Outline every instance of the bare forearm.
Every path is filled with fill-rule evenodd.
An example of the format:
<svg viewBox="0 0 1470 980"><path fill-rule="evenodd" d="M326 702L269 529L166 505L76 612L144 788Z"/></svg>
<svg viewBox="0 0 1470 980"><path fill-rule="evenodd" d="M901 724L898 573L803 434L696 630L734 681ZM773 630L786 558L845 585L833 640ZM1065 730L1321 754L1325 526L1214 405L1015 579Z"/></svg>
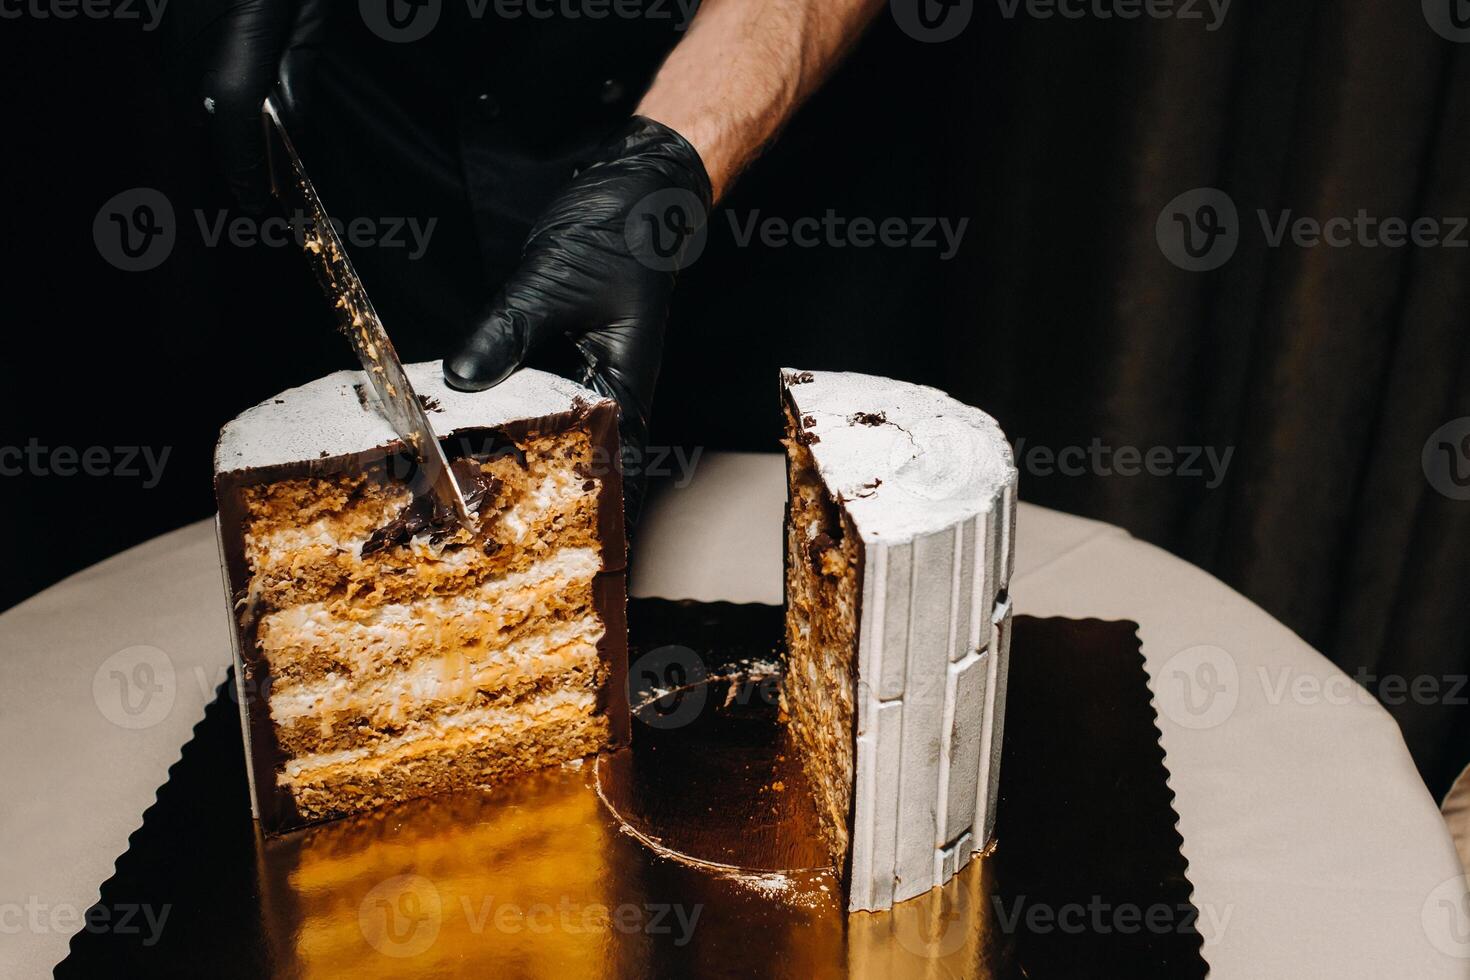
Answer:
<svg viewBox="0 0 1470 980"><path fill-rule="evenodd" d="M823 80L882 4L884 0L704 0L687 33L663 65L636 111L678 131L695 146L710 174L715 201Z"/></svg>

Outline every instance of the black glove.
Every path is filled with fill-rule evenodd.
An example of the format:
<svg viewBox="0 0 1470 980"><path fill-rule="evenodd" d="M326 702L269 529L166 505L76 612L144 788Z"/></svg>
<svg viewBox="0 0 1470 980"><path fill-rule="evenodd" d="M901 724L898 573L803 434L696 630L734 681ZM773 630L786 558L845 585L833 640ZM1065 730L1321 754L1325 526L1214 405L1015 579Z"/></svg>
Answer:
<svg viewBox="0 0 1470 980"><path fill-rule="evenodd" d="M186 41L201 70L200 96L207 113L215 152L221 170L242 207L257 213L267 210L271 201L260 108L267 94L277 85L283 113L294 120L304 114L310 75L327 15L328 0L196 0L200 6L188 15L193 24Z"/></svg>
<svg viewBox="0 0 1470 980"><path fill-rule="evenodd" d="M519 265L485 309L461 349L443 363L448 385L473 392L498 384L523 364L528 356L563 337L577 347L584 365L575 379L618 402L628 522L636 521L643 493L642 461L647 442L650 411L661 358L665 324L677 270L694 255L690 245L702 232L711 204L711 183L697 151L679 133L653 120L636 116L601 148L548 207L530 231Z"/></svg>

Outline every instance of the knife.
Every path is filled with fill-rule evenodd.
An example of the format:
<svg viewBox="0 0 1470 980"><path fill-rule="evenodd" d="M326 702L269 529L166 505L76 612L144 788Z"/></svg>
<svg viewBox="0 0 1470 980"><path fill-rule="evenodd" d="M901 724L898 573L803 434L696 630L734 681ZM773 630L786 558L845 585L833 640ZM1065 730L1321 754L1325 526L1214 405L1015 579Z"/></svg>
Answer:
<svg viewBox="0 0 1470 980"><path fill-rule="evenodd" d="M419 466L419 477L441 512L455 516L461 525L473 530L475 523L441 446L390 339L292 143L273 98L268 96L262 106L272 190L289 214L299 210L305 217L304 251L320 285L333 306L338 325L358 354L379 410L414 455Z"/></svg>

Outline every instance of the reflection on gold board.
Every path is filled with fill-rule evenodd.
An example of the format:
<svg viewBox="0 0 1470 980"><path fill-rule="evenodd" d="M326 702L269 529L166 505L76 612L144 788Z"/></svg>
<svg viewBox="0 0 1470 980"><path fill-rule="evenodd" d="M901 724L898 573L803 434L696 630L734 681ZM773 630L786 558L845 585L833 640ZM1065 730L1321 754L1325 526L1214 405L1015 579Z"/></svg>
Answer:
<svg viewBox="0 0 1470 980"><path fill-rule="evenodd" d="M488 794L462 794L417 802L260 843L259 864L272 959L286 975L305 977L491 976L620 978L665 976L882 977L978 977L995 975L1003 957L986 918L989 861L977 860L949 885L885 913L842 914L836 879L830 871L750 872L705 868L656 853L620 827L598 799L591 768L550 770Z"/></svg>

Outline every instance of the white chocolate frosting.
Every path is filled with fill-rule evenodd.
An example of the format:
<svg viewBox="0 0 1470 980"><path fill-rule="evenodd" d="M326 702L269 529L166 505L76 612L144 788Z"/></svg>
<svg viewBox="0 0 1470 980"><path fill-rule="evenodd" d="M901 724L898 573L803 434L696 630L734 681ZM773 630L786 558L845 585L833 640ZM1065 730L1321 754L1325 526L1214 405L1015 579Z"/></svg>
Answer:
<svg viewBox="0 0 1470 980"><path fill-rule="evenodd" d="M994 418L934 388L880 377L844 372L808 372L784 368L783 383L790 390L801 414L805 431L817 438L809 447L827 489L840 497L864 541L902 542L949 527L990 508L1005 487L1017 482L1011 449ZM811 376L810 382L793 383L793 378Z"/></svg>
<svg viewBox="0 0 1470 980"><path fill-rule="evenodd" d="M330 374L304 385L287 390L246 411L225 426L215 451L215 473L222 473L351 454L388 447L400 441L386 418L375 408L364 372L347 370ZM571 410L576 398L590 404L605 400L602 396L560 376L524 368L489 390L471 393L454 390L444 383L440 361L405 364L405 370L418 396L435 406L426 413L433 429L442 439L461 429L485 428L523 419L547 416Z"/></svg>

